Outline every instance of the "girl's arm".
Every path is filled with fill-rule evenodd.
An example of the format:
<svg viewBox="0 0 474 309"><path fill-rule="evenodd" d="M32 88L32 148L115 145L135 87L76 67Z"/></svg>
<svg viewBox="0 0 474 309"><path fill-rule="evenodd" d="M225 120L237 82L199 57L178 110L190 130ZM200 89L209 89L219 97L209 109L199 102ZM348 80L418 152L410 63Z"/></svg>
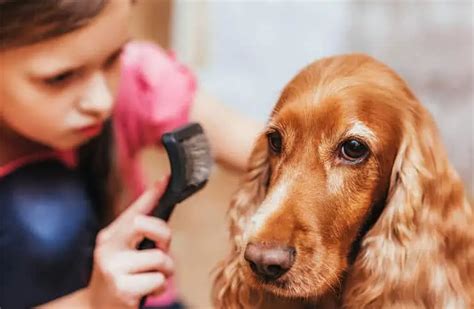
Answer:
<svg viewBox="0 0 474 309"><path fill-rule="evenodd" d="M194 102L191 108L191 121L199 122L203 126L211 144L215 157L217 161L238 170L243 171L246 167L248 158L251 152L254 141L259 133L263 130L265 124L256 121L249 118L245 118L207 94L201 91L197 91Z"/></svg>

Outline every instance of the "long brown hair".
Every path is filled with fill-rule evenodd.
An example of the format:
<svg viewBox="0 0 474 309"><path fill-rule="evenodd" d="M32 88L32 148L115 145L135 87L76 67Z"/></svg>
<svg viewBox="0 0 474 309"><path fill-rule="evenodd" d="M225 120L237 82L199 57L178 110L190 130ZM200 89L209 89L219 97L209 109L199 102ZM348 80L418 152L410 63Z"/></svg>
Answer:
<svg viewBox="0 0 474 309"><path fill-rule="evenodd" d="M86 25L96 16L102 11L108 0L89 0L85 1L69 0L0 0L0 48L3 49L22 46L31 44L71 32Z"/></svg>
<svg viewBox="0 0 474 309"><path fill-rule="evenodd" d="M0 0L0 50L8 49L32 44L59 36L73 31L85 26L103 10L109 0ZM99 215L104 223L109 220L112 213L112 208L115 203L115 195L119 188L120 184L117 177L113 152L114 147L112 121L108 120L102 133L98 136L80 147L78 152L79 158L79 172L84 181Z"/></svg>

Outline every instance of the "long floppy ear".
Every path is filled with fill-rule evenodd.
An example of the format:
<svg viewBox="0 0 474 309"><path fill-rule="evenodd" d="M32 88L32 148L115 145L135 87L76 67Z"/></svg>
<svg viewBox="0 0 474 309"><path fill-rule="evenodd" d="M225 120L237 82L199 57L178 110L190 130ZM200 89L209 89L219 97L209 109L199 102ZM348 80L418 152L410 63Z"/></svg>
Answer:
<svg viewBox="0 0 474 309"><path fill-rule="evenodd" d="M414 104L411 115L405 118L402 141L393 165L385 209L373 227L363 239L360 251L355 262L349 271L344 290L344 308L380 308L385 306L400 307L408 306L447 307L449 302L456 305L460 301L469 304L469 295L474 289L474 238L472 230L473 218L472 209L464 195L463 186L458 176L449 163L437 130L429 114L419 104Z"/></svg>
<svg viewBox="0 0 474 309"><path fill-rule="evenodd" d="M242 234L250 218L264 198L267 189L270 172L269 168L267 143L264 134L257 139L249 160L247 171L239 187L239 191L233 196L228 214L230 229L231 250L226 259L219 263L216 270L212 295L213 301L216 308L240 308L249 307L251 303L258 302L259 297L258 293L245 284L243 280L239 265L240 261L240 255L242 251Z"/></svg>

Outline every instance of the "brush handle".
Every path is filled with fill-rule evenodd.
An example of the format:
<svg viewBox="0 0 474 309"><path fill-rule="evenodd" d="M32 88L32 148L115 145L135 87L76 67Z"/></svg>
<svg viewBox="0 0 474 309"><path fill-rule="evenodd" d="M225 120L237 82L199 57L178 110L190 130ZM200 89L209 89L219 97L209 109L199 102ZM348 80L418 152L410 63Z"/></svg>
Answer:
<svg viewBox="0 0 474 309"><path fill-rule="evenodd" d="M168 187L159 202L157 206L153 211L151 215L152 215L165 221L166 222L168 221L176 205L176 195L172 193L172 190ZM139 250L152 249L156 247L155 242L147 238L141 241L137 248ZM139 308L144 308L145 302L147 297L145 295L140 301Z"/></svg>
<svg viewBox="0 0 474 309"><path fill-rule="evenodd" d="M176 205L173 197L172 199L172 194L165 193L151 214L151 215L155 217L163 220L166 222L168 221ZM149 249L155 248L155 243L151 239L145 238L137 247L138 250ZM169 193L169 190L165 191Z"/></svg>

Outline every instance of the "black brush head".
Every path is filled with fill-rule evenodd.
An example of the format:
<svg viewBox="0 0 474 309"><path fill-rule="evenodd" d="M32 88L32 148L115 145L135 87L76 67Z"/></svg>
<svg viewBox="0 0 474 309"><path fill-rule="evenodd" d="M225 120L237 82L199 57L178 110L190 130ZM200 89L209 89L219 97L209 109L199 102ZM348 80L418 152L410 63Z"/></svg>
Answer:
<svg viewBox="0 0 474 309"><path fill-rule="evenodd" d="M162 136L162 142L167 151L170 162L171 170L171 177L168 188L175 197L177 203L183 200L200 189L207 183L211 170L213 161L209 143L200 125L196 123L192 123L177 129Z"/></svg>

